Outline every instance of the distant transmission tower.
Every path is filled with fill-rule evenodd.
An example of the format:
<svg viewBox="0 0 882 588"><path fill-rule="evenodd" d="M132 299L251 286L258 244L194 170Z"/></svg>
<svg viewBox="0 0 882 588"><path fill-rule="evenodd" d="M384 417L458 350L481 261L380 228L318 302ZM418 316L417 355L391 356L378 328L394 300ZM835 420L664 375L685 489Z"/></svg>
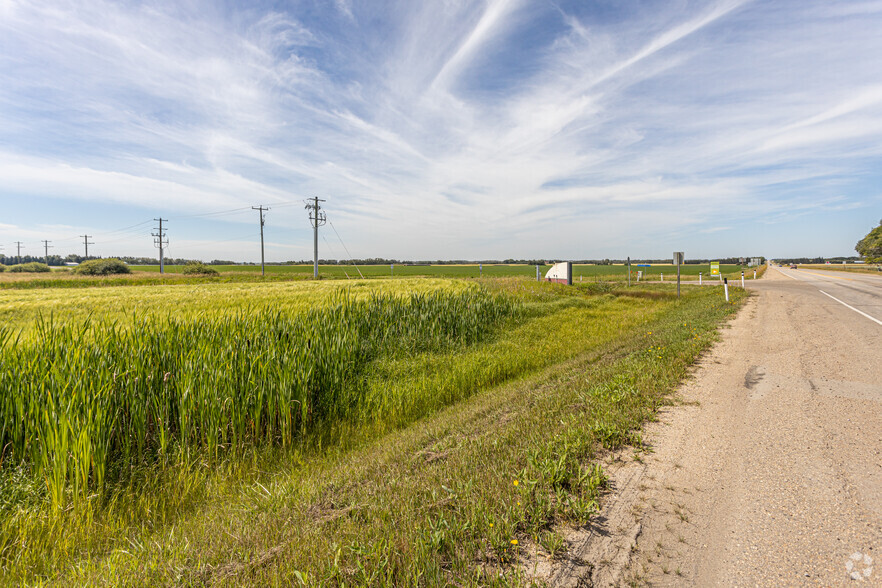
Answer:
<svg viewBox="0 0 882 588"><path fill-rule="evenodd" d="M325 200L314 197L307 200L306 209L310 211L309 216L310 221L314 229L314 278L318 279L318 227L327 223L325 212L321 212L321 208L319 202L325 202Z"/></svg>
<svg viewBox="0 0 882 588"><path fill-rule="evenodd" d="M93 236L85 235L81 235L84 239L85 253L85 259L88 259L88 247L90 244L94 244L94 242L90 242L89 239Z"/></svg>
<svg viewBox="0 0 882 588"><path fill-rule="evenodd" d="M50 241L48 240L43 240L45 251L45 261L46 265L49 265L48 250L48 248L53 248L55 247L49 245Z"/></svg>
<svg viewBox="0 0 882 588"><path fill-rule="evenodd" d="M17 263L21 264L21 258L20 251L23 243L19 241L16 241L17 251Z"/></svg>
<svg viewBox="0 0 882 588"><path fill-rule="evenodd" d="M261 250L261 263L262 275L265 275L264 246L264 225L265 223L264 212L270 210L269 208L265 208L261 205L258 207L252 207L253 210L258 210L260 217Z"/></svg>
<svg viewBox="0 0 882 588"><path fill-rule="evenodd" d="M154 245L159 249L160 267L160 273L164 274L164 249L168 244L168 239L163 229L163 222L168 222L168 219L159 218L154 220L158 221L159 225L156 232L151 234L154 238Z"/></svg>

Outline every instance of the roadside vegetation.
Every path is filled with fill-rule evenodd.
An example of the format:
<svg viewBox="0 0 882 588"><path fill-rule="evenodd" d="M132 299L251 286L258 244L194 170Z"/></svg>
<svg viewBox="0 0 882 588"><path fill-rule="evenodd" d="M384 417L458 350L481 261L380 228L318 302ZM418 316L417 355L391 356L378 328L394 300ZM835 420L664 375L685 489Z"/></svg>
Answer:
<svg viewBox="0 0 882 588"><path fill-rule="evenodd" d="M125 324L92 320L61 325L42 318L16 336L9 328L0 357L3 389L21 391L0 403L0 433L5 450L0 462L0 567L7 582L136 585L474 585L527 583L522 566L529 554L560 554L560 525L587 523L597 511L606 479L596 460L603 451L629 444L640 448L639 426L664 402L745 295L736 287L731 305L724 302L718 288L686 288L679 302L667 284L628 289L604 283L573 287L499 278L480 282L413 280L364 282L369 292L336 293L325 283L299 283L306 293L297 304L279 308L273 303L292 295L291 284L254 284L271 290L263 303L231 313L220 293L191 317L150 314ZM435 284L415 294L402 284ZM154 312L173 301L159 297Z"/></svg>
<svg viewBox="0 0 882 588"><path fill-rule="evenodd" d="M861 273L875 275L879 275L882 270L882 265L872 265L874 264L862 265L810 264L803 264L798 266L799 269L835 271L853 273Z"/></svg>
<svg viewBox="0 0 882 588"><path fill-rule="evenodd" d="M878 264L882 265L882 220L880 220L879 225L873 229L856 244L855 249L865 260L868 263Z"/></svg>

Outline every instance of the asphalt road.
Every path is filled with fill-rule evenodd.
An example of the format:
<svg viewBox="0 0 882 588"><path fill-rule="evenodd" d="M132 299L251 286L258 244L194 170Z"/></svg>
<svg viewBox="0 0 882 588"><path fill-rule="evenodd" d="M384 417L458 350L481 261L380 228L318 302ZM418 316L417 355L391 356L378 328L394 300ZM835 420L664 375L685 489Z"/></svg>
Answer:
<svg viewBox="0 0 882 588"><path fill-rule="evenodd" d="M878 276L867 274L826 270L794 270L776 267L771 269L795 280L805 282L829 298L849 307L860 314L882 326L882 273Z"/></svg>
<svg viewBox="0 0 882 588"><path fill-rule="evenodd" d="M623 453L610 466L613 492L604 504L599 528L573 546L576 555L592 562L591 585L754 586L882 586L882 277L835 272L770 268L763 279L746 283L756 292L680 392L685 404L664 410L658 423L649 424L644 435L652 451L637 460ZM559 574L557 585L581 585L572 574Z"/></svg>

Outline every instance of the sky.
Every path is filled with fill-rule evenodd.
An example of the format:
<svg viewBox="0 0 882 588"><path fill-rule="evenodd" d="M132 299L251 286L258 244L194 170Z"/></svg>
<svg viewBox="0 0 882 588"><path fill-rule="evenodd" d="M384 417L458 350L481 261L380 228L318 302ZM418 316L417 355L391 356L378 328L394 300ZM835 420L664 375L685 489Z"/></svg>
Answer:
<svg viewBox="0 0 882 588"><path fill-rule="evenodd" d="M83 235L90 235L90 255L157 256L151 234L162 217L172 258L260 260L259 204L267 207L265 232L267 261L312 259L313 236L304 199L322 197L329 224L319 229L321 258L474 259L542 259L667 258L676 250L693 259L756 255L771 257L855 255L853 247L882 217L882 1L622 0L293 0L286 2L0 0L0 245L2 254L42 254L44 238L54 254L83 253Z"/></svg>

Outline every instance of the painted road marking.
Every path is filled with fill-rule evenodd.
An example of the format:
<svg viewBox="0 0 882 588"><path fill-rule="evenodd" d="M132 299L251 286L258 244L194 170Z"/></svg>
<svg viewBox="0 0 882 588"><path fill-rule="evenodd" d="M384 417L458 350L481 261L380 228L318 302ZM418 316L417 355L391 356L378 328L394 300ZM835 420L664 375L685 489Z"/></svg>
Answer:
<svg viewBox="0 0 882 588"><path fill-rule="evenodd" d="M801 281L794 277L783 271L779 268L776 268L781 274L789 278L797 281Z"/></svg>
<svg viewBox="0 0 882 588"><path fill-rule="evenodd" d="M822 290L818 290L823 294L838 302L844 306L852 310L873 321L882 326L882 321L879 320L853 307L833 296L827 293Z"/></svg>

